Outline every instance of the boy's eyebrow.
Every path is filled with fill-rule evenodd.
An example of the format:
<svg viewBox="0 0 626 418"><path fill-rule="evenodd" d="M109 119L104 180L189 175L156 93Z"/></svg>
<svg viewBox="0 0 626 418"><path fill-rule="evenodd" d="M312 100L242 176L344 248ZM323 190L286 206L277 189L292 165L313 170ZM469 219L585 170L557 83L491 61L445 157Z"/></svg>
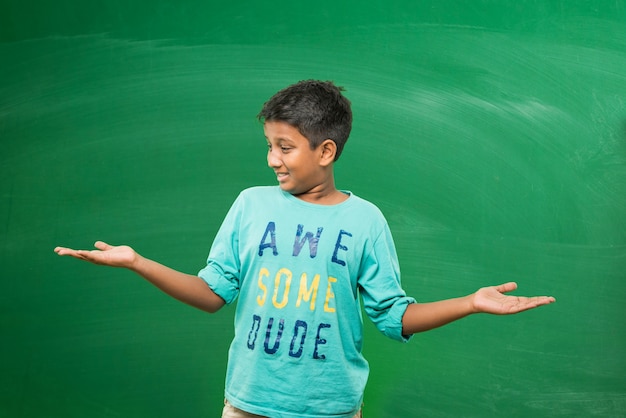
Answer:
<svg viewBox="0 0 626 418"><path fill-rule="evenodd" d="M287 137L278 137L274 139L276 140L274 141L279 142L288 142L292 143L296 142L292 139ZM265 137L268 142L271 141L266 135Z"/></svg>

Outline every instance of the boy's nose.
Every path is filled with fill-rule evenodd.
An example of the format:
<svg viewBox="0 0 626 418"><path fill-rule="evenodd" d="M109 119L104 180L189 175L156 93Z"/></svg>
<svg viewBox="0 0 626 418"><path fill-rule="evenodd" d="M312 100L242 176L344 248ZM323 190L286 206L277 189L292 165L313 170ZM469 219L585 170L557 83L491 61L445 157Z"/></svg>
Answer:
<svg viewBox="0 0 626 418"><path fill-rule="evenodd" d="M272 168L276 168L281 166L282 164L280 160L272 151L268 152L267 157L268 166Z"/></svg>

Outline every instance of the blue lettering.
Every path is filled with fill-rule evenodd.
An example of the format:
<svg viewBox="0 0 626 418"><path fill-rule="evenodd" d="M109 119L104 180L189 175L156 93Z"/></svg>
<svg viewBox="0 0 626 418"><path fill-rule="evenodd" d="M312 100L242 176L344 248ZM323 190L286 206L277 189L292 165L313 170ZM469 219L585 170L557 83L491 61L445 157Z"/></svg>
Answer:
<svg viewBox="0 0 626 418"><path fill-rule="evenodd" d="M340 250L347 251L348 247L341 244L343 243L341 243L343 235L348 235L346 236L352 237L352 234L346 231L342 230L340 230L335 246L335 248L332 257L332 262L334 262L345 267L346 263L345 261L338 258L338 251Z"/></svg>
<svg viewBox="0 0 626 418"><path fill-rule="evenodd" d="M284 329L284 319L280 319L279 324L279 329L275 340L272 348L269 347L269 342L271 334L271 330L273 325L274 318L269 318L266 334L265 343L264 341L265 352L269 354L275 354L278 349L280 344L280 340Z"/></svg>
<svg viewBox="0 0 626 418"><path fill-rule="evenodd" d="M301 357L306 336L308 324L305 321L297 320L294 329L294 334L291 343L289 352L289 356L296 358ZM300 344L297 352L293 352L299 330L299 328L304 328L300 337Z"/></svg>
<svg viewBox="0 0 626 418"><path fill-rule="evenodd" d="M247 345L250 350L254 349L258 333L260 327L261 317L257 315L253 315L253 320L251 329L249 333L248 338ZM253 337L251 342L251 339L251 338L254 332L254 339ZM256 326L256 331L255 328L255 324Z"/></svg>
<svg viewBox="0 0 626 418"><path fill-rule="evenodd" d="M313 355L314 360L315 359L324 359L327 357L323 354L319 354L318 351L319 345L322 345L327 343L326 339L321 338L321 332L323 328L330 328L331 326L330 324L320 323L319 325L315 343L315 347Z"/></svg>
<svg viewBox="0 0 626 418"><path fill-rule="evenodd" d="M304 226L300 224L298 226L293 249L293 256L298 256L305 242L308 240L309 244L310 258L315 258L317 252L318 244L321 234L323 230L323 227L318 227L315 238L311 232L307 232L303 238L301 238Z"/></svg>
<svg viewBox="0 0 626 418"><path fill-rule="evenodd" d="M263 251L267 248L271 248L274 256L278 255L278 252L276 244L275 231L275 222L269 222L266 229L259 246L259 256L263 256ZM265 243L268 233L270 234L270 243Z"/></svg>
<svg viewBox="0 0 626 418"><path fill-rule="evenodd" d="M302 320L296 320L288 352L288 355L293 358L302 358L306 342L309 335L308 330L308 323ZM274 355L278 352L285 327L285 319L279 319L276 337L272 341L272 331L275 319L271 316L267 322L264 345L264 352L270 355ZM322 335L323 329L331 328L331 325L326 323L320 323L317 329L317 334L315 338L312 358L318 360L326 360L326 355L319 352L321 346L327 344L327 340ZM262 320L261 316L255 314L252 317L252 325L248 335L247 344L248 349L255 350L257 338Z"/></svg>

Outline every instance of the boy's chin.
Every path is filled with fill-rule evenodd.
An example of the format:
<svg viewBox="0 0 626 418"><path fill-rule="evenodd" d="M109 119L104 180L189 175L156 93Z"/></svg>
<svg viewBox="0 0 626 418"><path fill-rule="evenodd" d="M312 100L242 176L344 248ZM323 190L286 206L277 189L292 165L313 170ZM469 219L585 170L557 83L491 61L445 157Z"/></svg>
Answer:
<svg viewBox="0 0 626 418"><path fill-rule="evenodd" d="M293 194L294 191L292 187L289 187L289 185L283 182L279 182L278 184L281 190L282 190L289 193Z"/></svg>
<svg viewBox="0 0 626 418"><path fill-rule="evenodd" d="M295 196L297 196L303 192L296 189L297 188L290 187L284 184L279 184L280 189L285 192Z"/></svg>

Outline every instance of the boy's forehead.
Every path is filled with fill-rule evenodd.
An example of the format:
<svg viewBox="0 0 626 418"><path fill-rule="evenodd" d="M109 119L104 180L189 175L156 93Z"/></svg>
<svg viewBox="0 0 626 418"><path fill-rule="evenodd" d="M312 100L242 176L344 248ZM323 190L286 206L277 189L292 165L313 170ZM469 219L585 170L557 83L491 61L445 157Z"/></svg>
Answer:
<svg viewBox="0 0 626 418"><path fill-rule="evenodd" d="M288 139L292 139L296 137L301 137L306 139L300 132L298 128L286 122L282 121L264 121L264 131L266 138L271 139L278 139L283 138Z"/></svg>
<svg viewBox="0 0 626 418"><path fill-rule="evenodd" d="M273 129L281 128L286 129L293 129L297 130L297 127L293 125L288 122L280 120L267 120L263 122L264 130L268 128Z"/></svg>

